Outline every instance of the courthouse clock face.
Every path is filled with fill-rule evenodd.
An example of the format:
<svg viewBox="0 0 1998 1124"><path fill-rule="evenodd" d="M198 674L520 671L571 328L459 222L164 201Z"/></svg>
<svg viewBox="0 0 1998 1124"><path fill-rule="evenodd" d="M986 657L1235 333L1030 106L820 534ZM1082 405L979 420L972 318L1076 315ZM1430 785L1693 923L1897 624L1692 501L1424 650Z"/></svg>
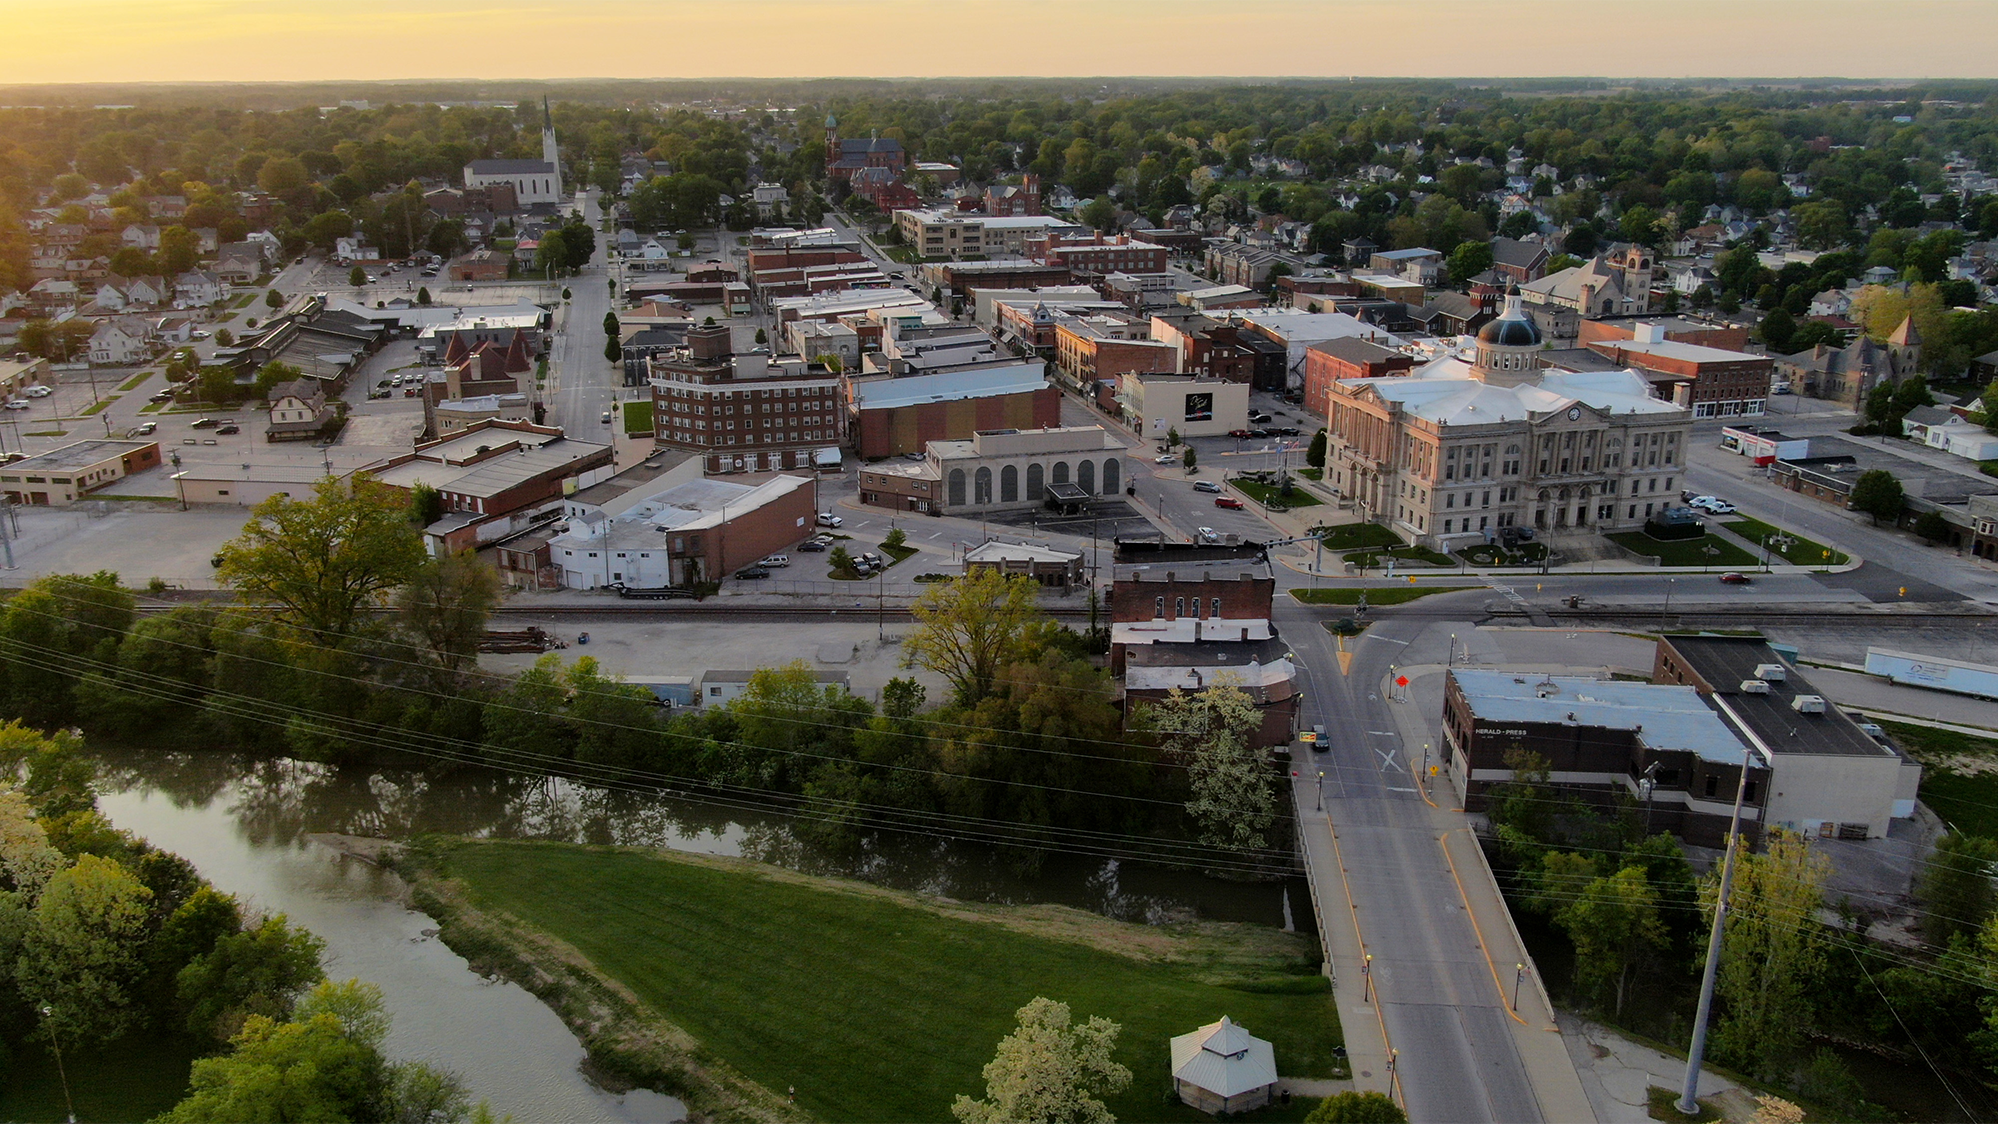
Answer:
<svg viewBox="0 0 1998 1124"><path fill-rule="evenodd" d="M1582 412L1579 406L1572 406L1567 413L1568 420L1572 421L1576 421L1580 419Z"/></svg>

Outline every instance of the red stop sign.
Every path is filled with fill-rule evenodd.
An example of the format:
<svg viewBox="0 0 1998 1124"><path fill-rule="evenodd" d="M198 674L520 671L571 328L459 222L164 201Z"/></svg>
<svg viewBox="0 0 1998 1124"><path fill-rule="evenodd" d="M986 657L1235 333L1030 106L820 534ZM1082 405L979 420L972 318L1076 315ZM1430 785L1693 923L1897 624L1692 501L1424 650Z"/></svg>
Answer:
<svg viewBox="0 0 1998 1124"><path fill-rule="evenodd" d="M1410 680L1405 676L1398 676L1395 681L1396 686L1404 687L1408 685Z"/></svg>

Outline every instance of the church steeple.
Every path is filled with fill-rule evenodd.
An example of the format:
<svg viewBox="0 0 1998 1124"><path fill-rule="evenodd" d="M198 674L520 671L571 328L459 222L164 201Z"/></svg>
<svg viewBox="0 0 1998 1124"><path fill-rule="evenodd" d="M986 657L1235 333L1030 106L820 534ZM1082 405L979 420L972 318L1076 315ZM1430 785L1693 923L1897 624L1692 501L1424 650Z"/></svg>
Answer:
<svg viewBox="0 0 1998 1124"><path fill-rule="evenodd" d="M544 95L544 126L542 132L542 159L549 167L553 175L557 194L560 195L561 171L559 151L548 98Z"/></svg>

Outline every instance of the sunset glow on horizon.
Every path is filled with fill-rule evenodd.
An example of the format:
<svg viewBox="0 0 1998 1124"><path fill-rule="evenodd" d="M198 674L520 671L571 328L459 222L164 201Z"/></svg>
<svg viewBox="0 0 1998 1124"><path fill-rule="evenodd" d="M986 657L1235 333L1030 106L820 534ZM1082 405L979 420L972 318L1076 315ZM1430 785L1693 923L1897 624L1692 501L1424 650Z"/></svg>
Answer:
<svg viewBox="0 0 1998 1124"><path fill-rule="evenodd" d="M13 33L0 42L0 83L309 81L435 79L1113 76L1722 77L1984 78L1998 76L1998 5L1980 0L1905 0L1886 6L1854 0L1688 0L1644 8L1579 0L1430 0L1421 4L1366 0L1007 0L580 0L570 3L493 0L353 0L335 5L289 0L0 0Z"/></svg>

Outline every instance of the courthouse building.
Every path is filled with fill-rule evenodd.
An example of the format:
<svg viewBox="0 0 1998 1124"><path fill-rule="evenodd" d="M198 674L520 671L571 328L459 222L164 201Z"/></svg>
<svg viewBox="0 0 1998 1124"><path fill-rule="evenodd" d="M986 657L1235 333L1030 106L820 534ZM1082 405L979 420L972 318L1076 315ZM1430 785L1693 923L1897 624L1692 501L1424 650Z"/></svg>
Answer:
<svg viewBox="0 0 1998 1124"><path fill-rule="evenodd" d="M1632 530L1677 497L1691 425L1691 410L1653 397L1645 378L1631 371L1567 372L1541 367L1541 333L1513 295L1501 316L1480 329L1473 358L1448 354L1399 377L1335 380L1327 387L1328 479L1369 520L1385 523L1416 543L1447 550L1487 539L1504 528Z"/></svg>

